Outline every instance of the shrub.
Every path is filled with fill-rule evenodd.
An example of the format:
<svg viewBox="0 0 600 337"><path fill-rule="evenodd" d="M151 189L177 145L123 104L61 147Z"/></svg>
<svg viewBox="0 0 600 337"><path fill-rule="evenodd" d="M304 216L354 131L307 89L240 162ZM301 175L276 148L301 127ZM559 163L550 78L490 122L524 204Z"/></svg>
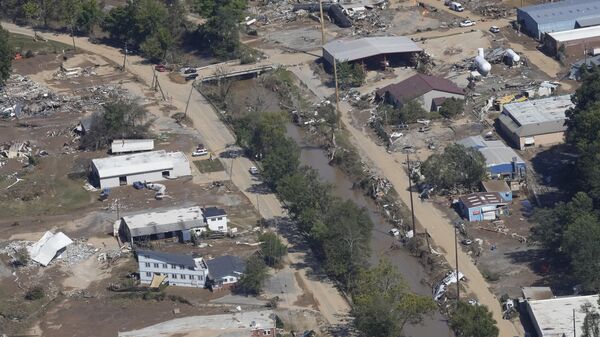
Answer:
<svg viewBox="0 0 600 337"><path fill-rule="evenodd" d="M30 289L29 289L25 295L25 299L30 301L37 300L41 299L45 297L45 293L44 289L40 286L36 286Z"/></svg>

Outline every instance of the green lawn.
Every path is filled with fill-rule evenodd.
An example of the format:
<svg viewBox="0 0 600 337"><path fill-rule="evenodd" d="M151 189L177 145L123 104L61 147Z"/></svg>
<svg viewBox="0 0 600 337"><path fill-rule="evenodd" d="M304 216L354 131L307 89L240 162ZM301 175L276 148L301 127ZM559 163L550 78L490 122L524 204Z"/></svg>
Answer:
<svg viewBox="0 0 600 337"><path fill-rule="evenodd" d="M37 52L56 53L72 49L72 45L64 44L59 42L51 41L45 42L40 40L36 41L33 40L33 37L25 35L10 33L9 38L10 43L15 49L15 50L23 53L29 50Z"/></svg>
<svg viewBox="0 0 600 337"><path fill-rule="evenodd" d="M203 173L209 173L213 172L224 171L225 169L223 165L219 159L215 159L211 160L208 159L204 160L200 160L194 161L194 163L199 170Z"/></svg>

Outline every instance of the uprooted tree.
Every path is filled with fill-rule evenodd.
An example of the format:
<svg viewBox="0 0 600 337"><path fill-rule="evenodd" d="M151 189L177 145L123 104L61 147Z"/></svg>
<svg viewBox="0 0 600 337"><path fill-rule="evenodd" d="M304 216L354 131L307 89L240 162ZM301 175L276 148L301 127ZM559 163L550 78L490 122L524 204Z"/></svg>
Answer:
<svg viewBox="0 0 600 337"><path fill-rule="evenodd" d="M80 146L85 149L97 150L107 147L113 139L136 139L148 137L148 129L152 122L148 119L148 115L145 109L135 101L117 100L108 103L104 105L104 111L96 113L92 116L91 128L84 135L81 139Z"/></svg>

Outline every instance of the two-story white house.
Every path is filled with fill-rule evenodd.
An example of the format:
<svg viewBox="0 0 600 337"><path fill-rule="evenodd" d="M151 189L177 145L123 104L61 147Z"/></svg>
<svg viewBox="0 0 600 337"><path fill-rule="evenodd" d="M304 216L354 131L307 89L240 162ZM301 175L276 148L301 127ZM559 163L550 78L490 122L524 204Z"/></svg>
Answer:
<svg viewBox="0 0 600 337"><path fill-rule="evenodd" d="M167 253L155 251L137 251L140 279L141 284L150 284L155 274L158 275L166 275L166 280L169 285L183 286L204 288L209 274L208 267L203 258L194 258L188 255Z"/></svg>
<svg viewBox="0 0 600 337"><path fill-rule="evenodd" d="M204 218L204 222L208 225L207 226L210 231L221 232L225 233L228 229L227 222L227 215L224 209L219 208L215 207L208 207L201 210Z"/></svg>

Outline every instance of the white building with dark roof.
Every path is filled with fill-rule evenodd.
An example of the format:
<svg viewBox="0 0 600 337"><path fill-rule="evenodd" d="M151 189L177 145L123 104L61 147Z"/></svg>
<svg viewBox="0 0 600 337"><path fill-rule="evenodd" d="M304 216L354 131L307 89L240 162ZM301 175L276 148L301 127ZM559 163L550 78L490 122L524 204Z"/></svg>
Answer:
<svg viewBox="0 0 600 337"><path fill-rule="evenodd" d="M170 253L155 251L137 251L140 280L141 284L151 284L154 277L161 276L166 276L165 280L170 285L204 288L208 277L208 267L202 258L194 258L188 255Z"/></svg>
<svg viewBox="0 0 600 337"><path fill-rule="evenodd" d="M168 152L162 150L158 151L146 152L125 155L93 159L91 167L91 183L101 188L110 188L125 185L132 185L135 181L146 182L154 182L174 178L191 175L191 170L189 162L186 156L181 152Z"/></svg>
<svg viewBox="0 0 600 337"><path fill-rule="evenodd" d="M208 227L209 231L223 232L227 232L228 228L227 223L228 223L227 214L224 209L219 208L215 207L209 207L202 209L204 220Z"/></svg>
<svg viewBox="0 0 600 337"><path fill-rule="evenodd" d="M564 142L565 133L567 129L566 123L566 111L575 106L571 99L571 95L562 95L504 105L502 113L498 118L500 128L506 136L515 147L522 150L528 147L554 145Z"/></svg>

